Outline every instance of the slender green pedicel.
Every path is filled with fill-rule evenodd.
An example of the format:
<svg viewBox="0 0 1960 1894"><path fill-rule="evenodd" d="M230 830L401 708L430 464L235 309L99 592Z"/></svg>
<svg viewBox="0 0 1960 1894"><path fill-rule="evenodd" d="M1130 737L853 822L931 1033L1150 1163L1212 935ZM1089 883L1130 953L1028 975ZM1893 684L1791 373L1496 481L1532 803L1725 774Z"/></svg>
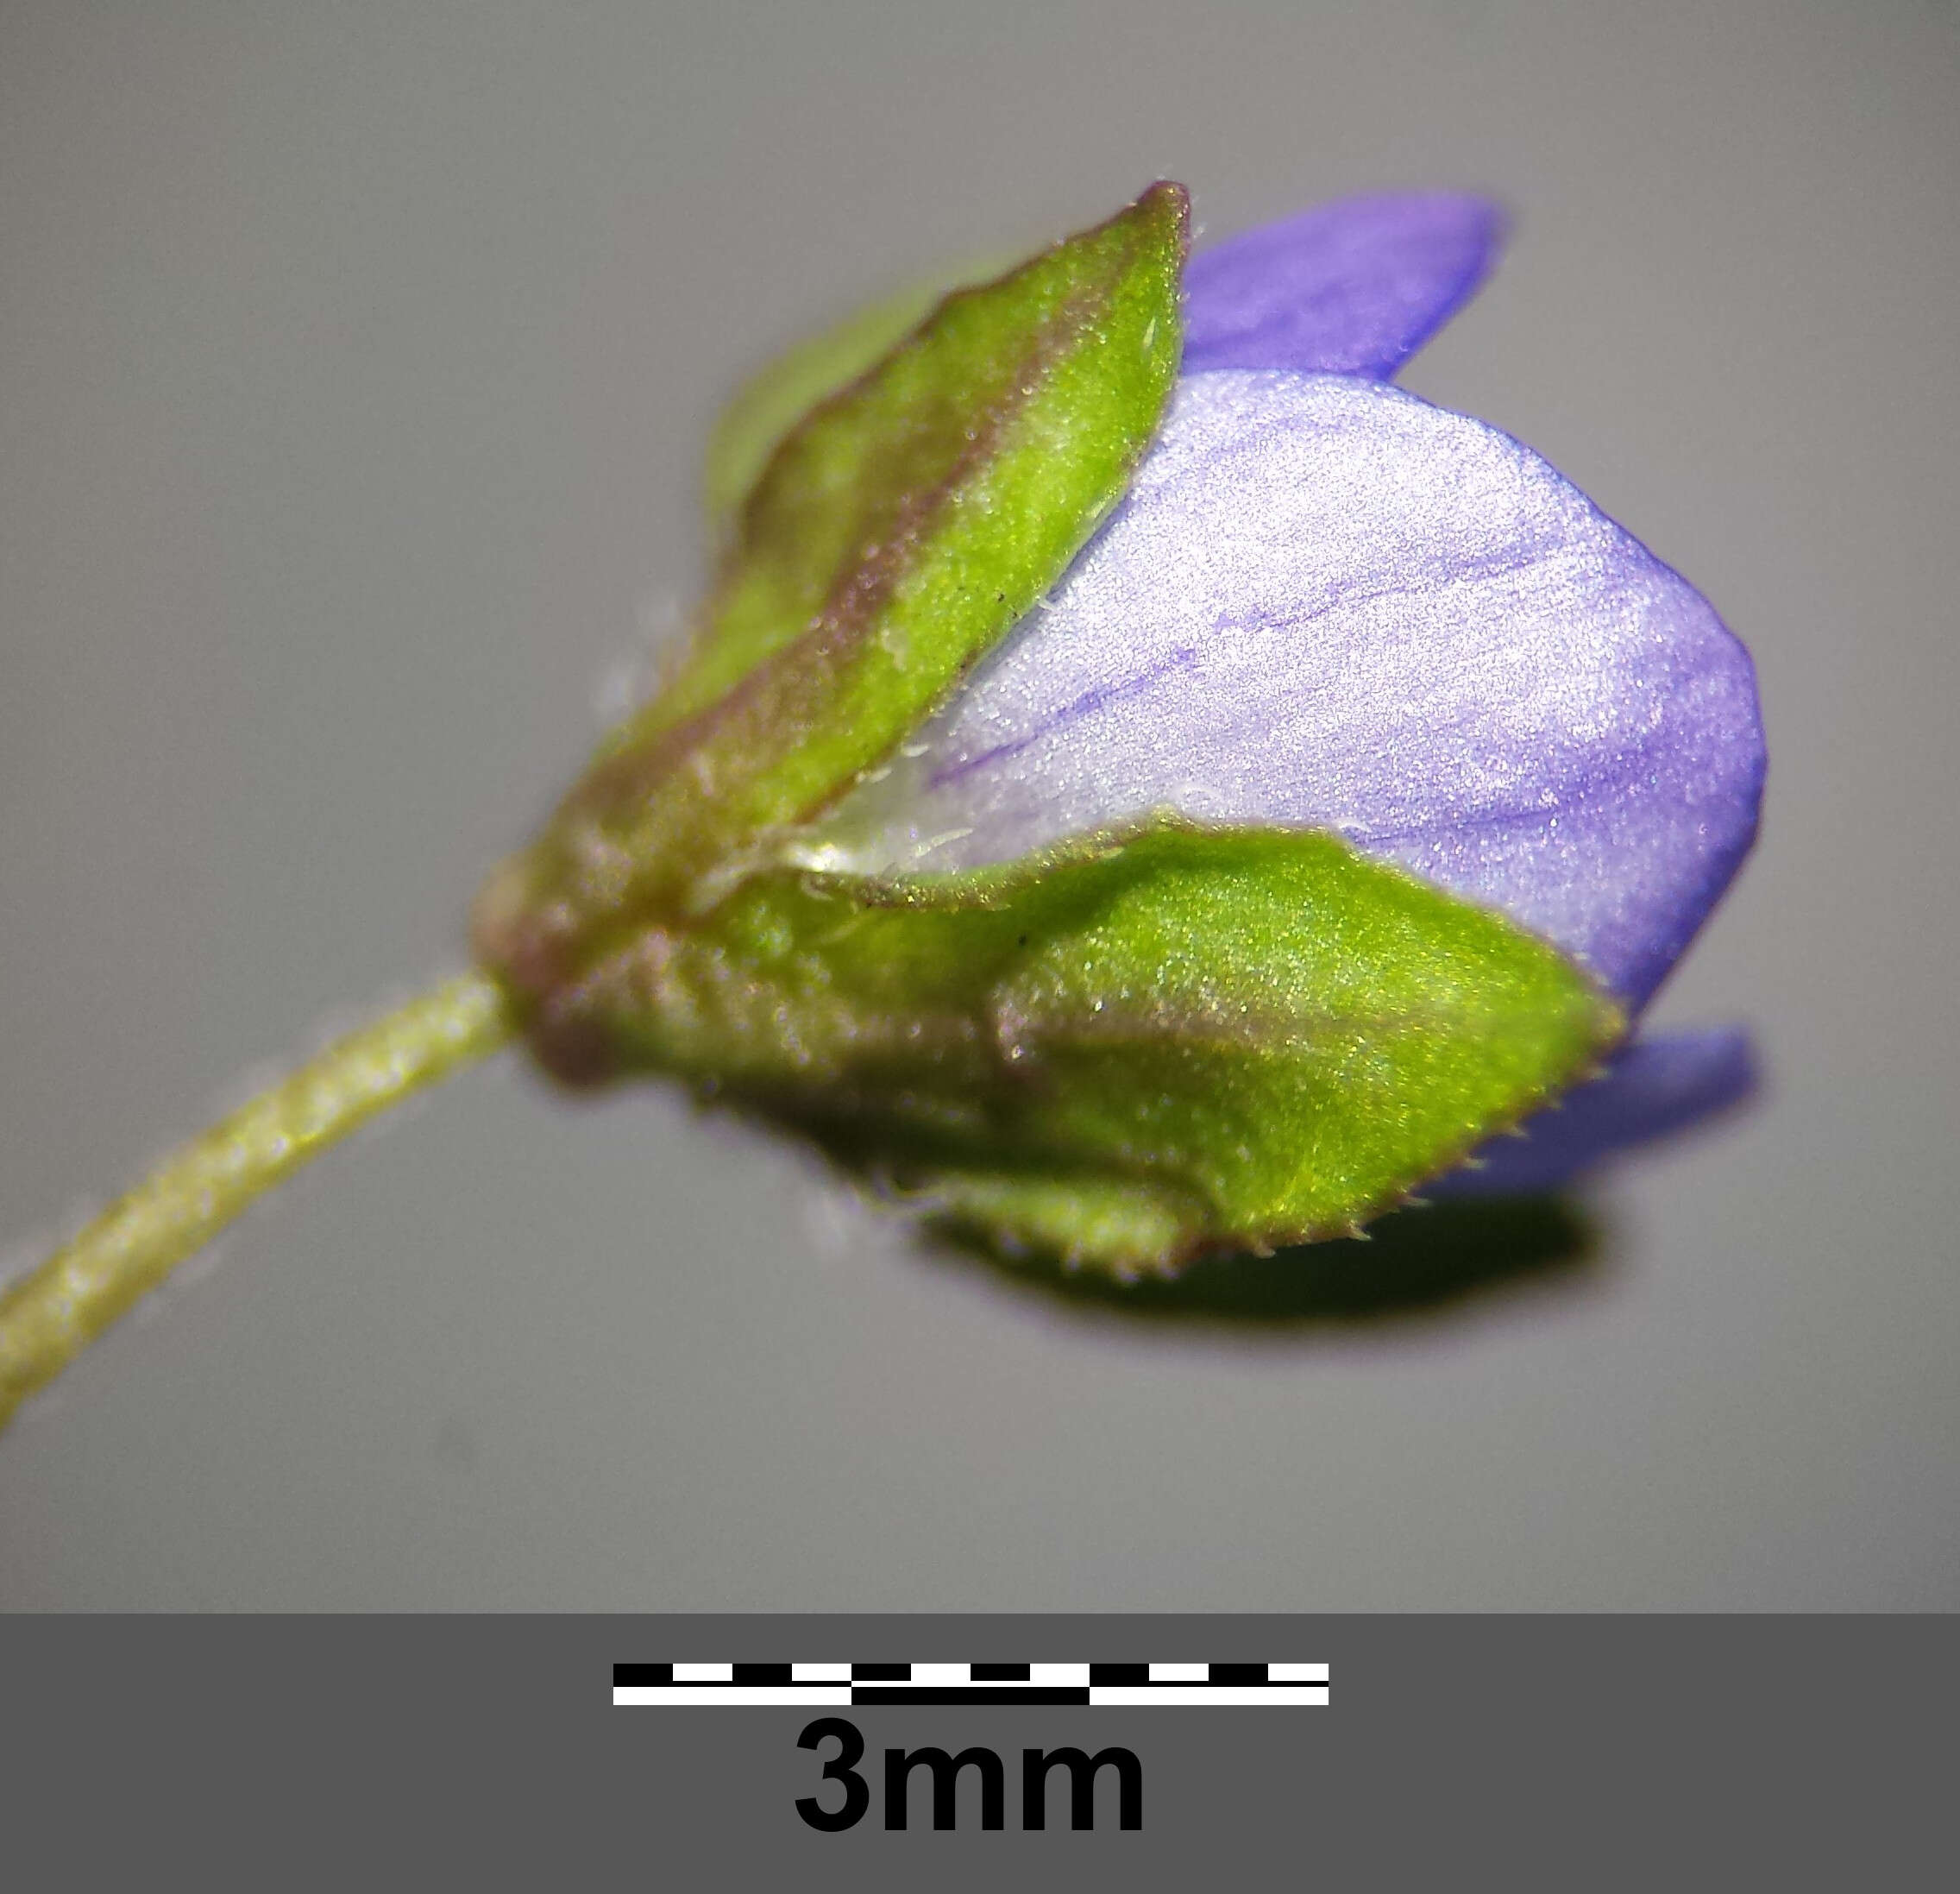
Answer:
<svg viewBox="0 0 1960 1894"><path fill-rule="evenodd" d="M355 1031L167 1157L141 1184L111 1205L35 1271L0 1295L0 1426L22 1400L53 1378L81 1350L259 1198L370 1119L506 1042L512 1027L500 992L481 974L459 977Z"/></svg>

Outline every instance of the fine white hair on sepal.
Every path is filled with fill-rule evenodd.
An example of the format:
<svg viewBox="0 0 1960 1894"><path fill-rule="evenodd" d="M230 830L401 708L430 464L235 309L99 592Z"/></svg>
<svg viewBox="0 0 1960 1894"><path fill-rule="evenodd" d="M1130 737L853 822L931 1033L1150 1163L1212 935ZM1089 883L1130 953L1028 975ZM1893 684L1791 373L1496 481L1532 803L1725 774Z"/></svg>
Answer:
<svg viewBox="0 0 1960 1894"><path fill-rule="evenodd" d="M669 592L650 593L642 599L636 614L636 632L632 645L603 669L594 688L594 710L601 728L610 731L650 700L668 674L685 642L686 615L679 595Z"/></svg>
<svg viewBox="0 0 1960 1894"><path fill-rule="evenodd" d="M826 1262L840 1263L868 1254L896 1255L908 1248L916 1230L916 1218L907 1206L839 1180L834 1173L811 1166L801 1174L798 1192L800 1220L814 1251Z"/></svg>

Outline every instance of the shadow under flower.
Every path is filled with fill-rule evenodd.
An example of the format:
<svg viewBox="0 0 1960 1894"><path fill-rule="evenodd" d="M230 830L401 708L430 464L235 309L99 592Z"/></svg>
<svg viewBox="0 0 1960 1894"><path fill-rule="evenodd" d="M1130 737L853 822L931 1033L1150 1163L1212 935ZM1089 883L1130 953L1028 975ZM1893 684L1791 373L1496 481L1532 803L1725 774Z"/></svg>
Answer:
<svg viewBox="0 0 1960 1894"><path fill-rule="evenodd" d="M1081 1312L1142 1322L1267 1331L1389 1325L1449 1317L1467 1305L1514 1290L1569 1290L1597 1287L1608 1273L1597 1223L1567 1199L1542 1196L1441 1204L1399 1211L1378 1220L1365 1240L1340 1240L1278 1251L1270 1256L1219 1256L1199 1261L1173 1279L1148 1278L1129 1284L1040 1258L1008 1259L953 1230L934 1230L941 1246L989 1269L1001 1280Z"/></svg>

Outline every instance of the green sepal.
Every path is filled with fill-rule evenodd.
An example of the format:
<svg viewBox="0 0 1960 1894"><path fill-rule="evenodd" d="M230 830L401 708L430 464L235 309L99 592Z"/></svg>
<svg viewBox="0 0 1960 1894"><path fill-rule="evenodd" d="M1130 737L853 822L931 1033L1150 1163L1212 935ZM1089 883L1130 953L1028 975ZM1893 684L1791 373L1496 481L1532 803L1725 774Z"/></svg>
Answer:
<svg viewBox="0 0 1960 1894"><path fill-rule="evenodd" d="M1263 1248L1349 1233L1590 1070L1624 1029L1621 1014L1570 962L1498 914L1461 902L1320 832L1206 828L1163 817L1132 833L1086 840L998 869L886 882L779 869L752 877L705 925L631 948L592 972L581 993L582 1020L627 1063L679 1074L719 1098L805 1133L847 1168L910 1192L997 1242L1127 1272L1171 1266L1208 1248Z"/></svg>
<svg viewBox="0 0 1960 1894"><path fill-rule="evenodd" d="M1015 259L1002 257L995 261L949 269L877 300L793 345L749 378L729 399L717 417L702 460L703 499L711 529L718 538L726 533L775 451L792 428L819 404L866 372L923 322L946 293L998 276Z"/></svg>
<svg viewBox="0 0 1960 1894"><path fill-rule="evenodd" d="M1092 1267L1121 1280L1134 1280L1146 1272L1170 1275L1204 1244L1215 1221L1203 1200L1188 1190L1121 1173L1048 1172L1030 1168L1009 1172L945 1172L934 1174L915 1191L912 1202L940 1230L976 1242L1004 1261L1058 1261L1069 1268Z"/></svg>
<svg viewBox="0 0 1960 1894"><path fill-rule="evenodd" d="M818 405L777 446L744 507L722 575L685 659L656 698L612 734L536 842L492 876L474 917L478 955L527 1016L544 1016L623 940L708 912L766 856L774 837L811 817L892 752L1055 580L1124 490L1158 425L1176 377L1181 349L1179 287L1189 223L1186 194L1165 183L1104 223L1056 246L996 282L953 294L872 369Z"/></svg>

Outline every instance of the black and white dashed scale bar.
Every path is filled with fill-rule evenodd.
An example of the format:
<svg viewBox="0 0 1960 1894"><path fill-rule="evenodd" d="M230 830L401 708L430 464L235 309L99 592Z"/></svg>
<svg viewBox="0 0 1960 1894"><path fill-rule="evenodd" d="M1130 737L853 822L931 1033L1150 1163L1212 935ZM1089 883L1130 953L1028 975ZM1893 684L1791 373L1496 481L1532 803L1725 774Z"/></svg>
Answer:
<svg viewBox="0 0 1960 1894"><path fill-rule="evenodd" d="M1329 1668L1325 1663L628 1663L613 1666L613 1702L616 1707L793 1706L835 1707L912 1704L1121 1706L1327 1706Z"/></svg>

